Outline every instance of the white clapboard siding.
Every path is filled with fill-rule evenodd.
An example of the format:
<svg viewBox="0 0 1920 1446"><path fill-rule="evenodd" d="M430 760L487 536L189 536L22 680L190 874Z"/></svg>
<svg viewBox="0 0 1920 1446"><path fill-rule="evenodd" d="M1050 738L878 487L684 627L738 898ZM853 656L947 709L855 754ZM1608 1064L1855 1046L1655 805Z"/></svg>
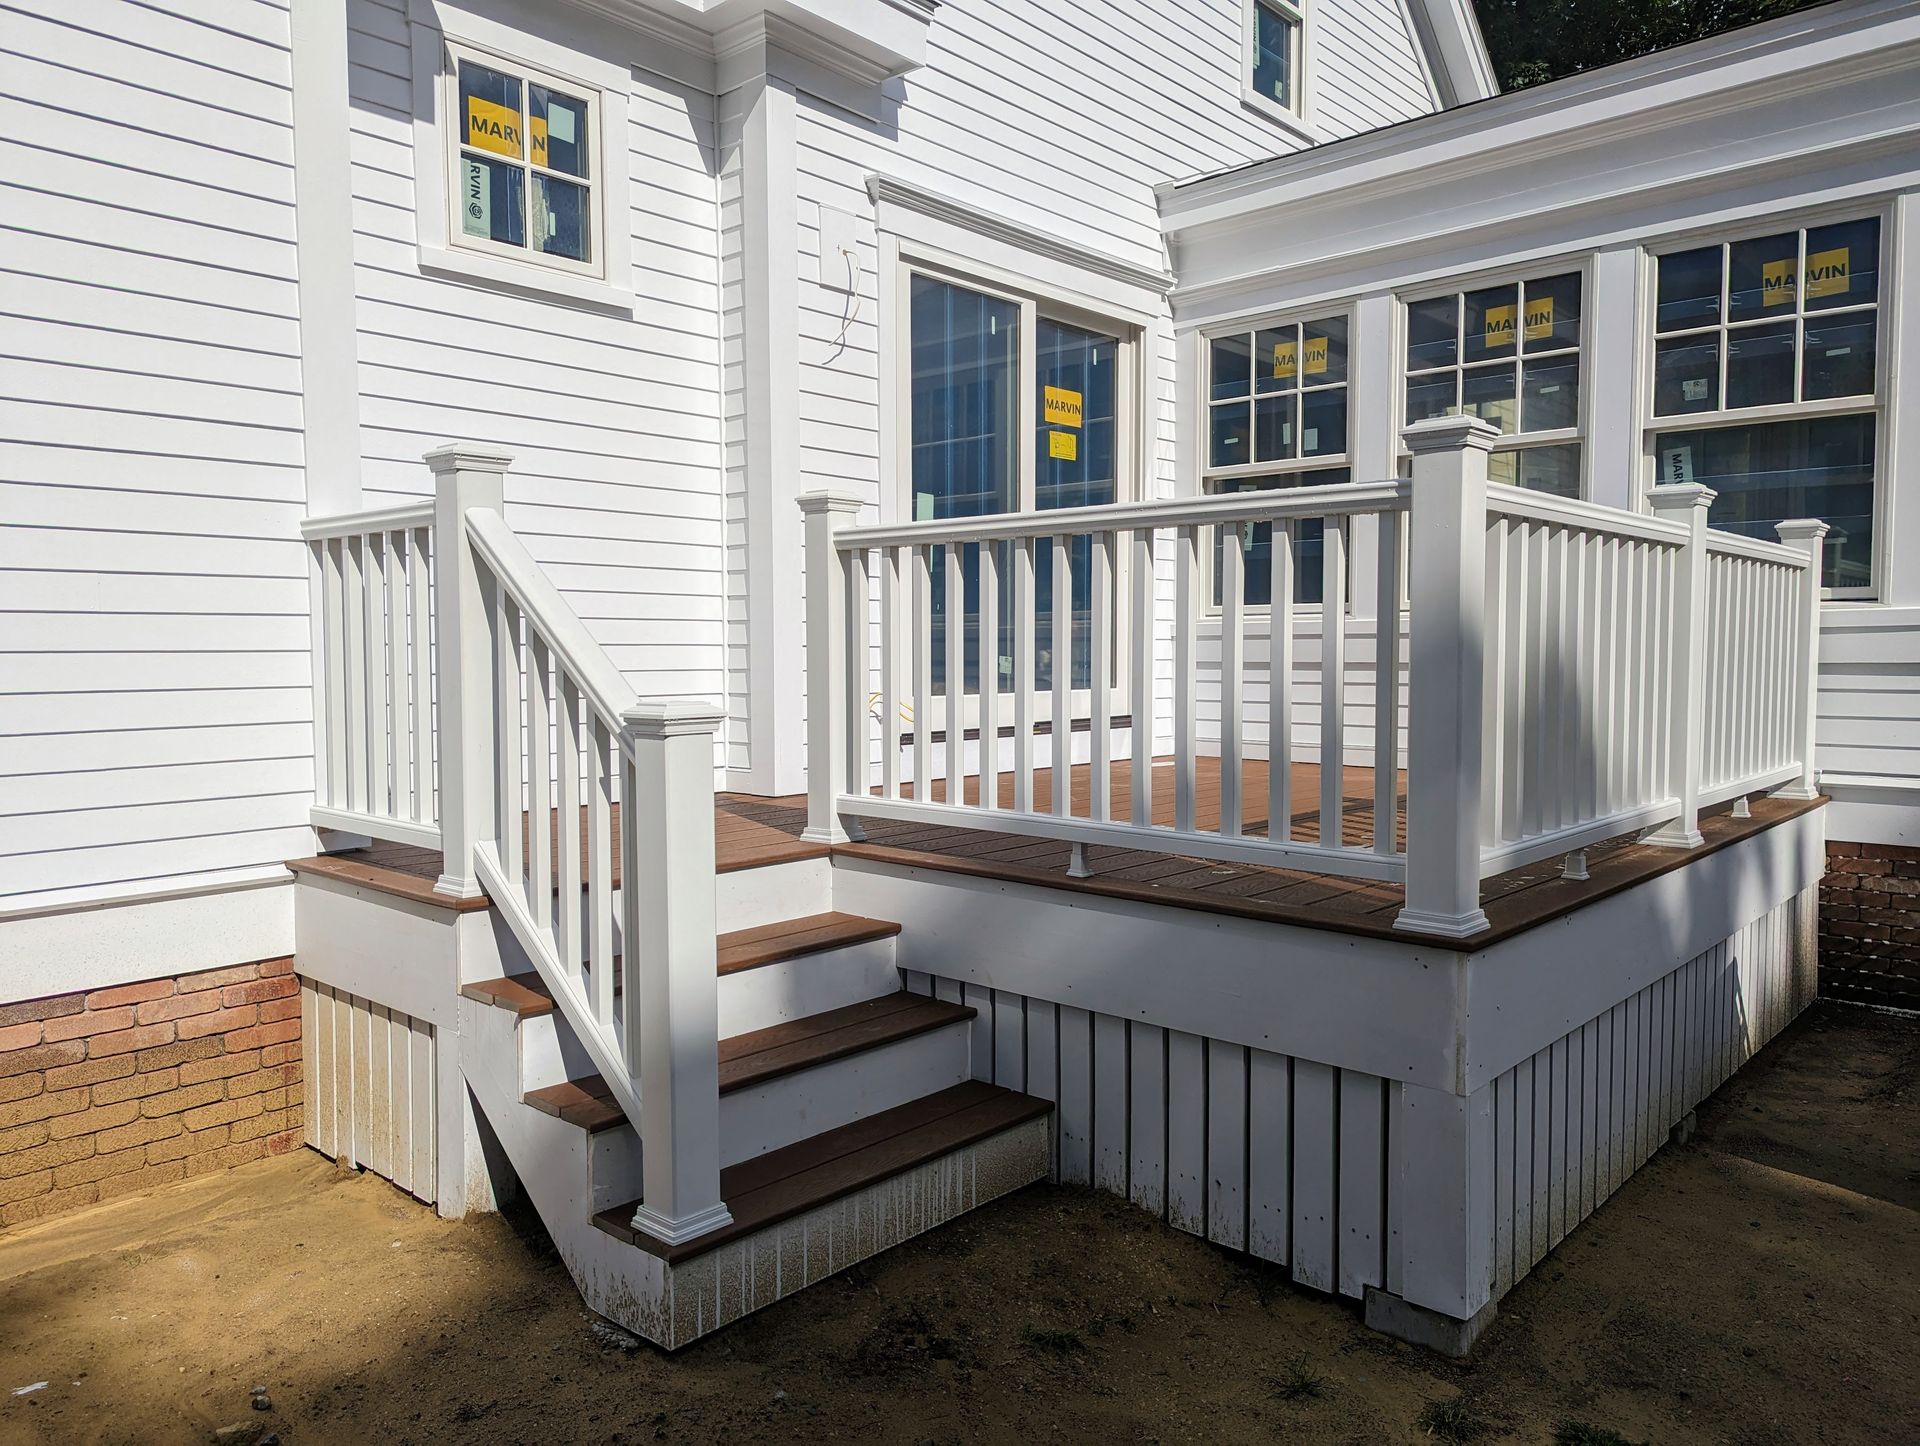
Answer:
<svg viewBox="0 0 1920 1446"><path fill-rule="evenodd" d="M312 847L304 822L312 785L306 562L296 529L304 510L287 12L284 5L247 0L123 4L108 0L29 0L7 9L0 59L0 216L32 218L0 238L0 748L0 911L244 877Z"/></svg>
<svg viewBox="0 0 1920 1446"><path fill-rule="evenodd" d="M1914 790L1913 797L1920 798L1920 608L1840 608L1828 608L1822 625L1816 757L1819 768L1831 781L1835 775L1857 775L1895 781Z"/></svg>
<svg viewBox="0 0 1920 1446"><path fill-rule="evenodd" d="M438 184L439 155L414 156L410 42L404 0L349 0L349 87L364 491L369 507L421 496L431 488L420 454L449 437L502 448L514 457L506 484L507 518L640 694L718 695L723 689L723 592L718 247L712 98L642 71L634 71L623 150L608 160L628 173L630 212L609 221L613 245L630 246L635 310L628 318L421 274L413 208L416 184Z"/></svg>
<svg viewBox="0 0 1920 1446"><path fill-rule="evenodd" d="M341 1164L379 1174L426 1203L433 1203L437 1195L435 1031L429 1023L318 982L301 978L306 1143Z"/></svg>

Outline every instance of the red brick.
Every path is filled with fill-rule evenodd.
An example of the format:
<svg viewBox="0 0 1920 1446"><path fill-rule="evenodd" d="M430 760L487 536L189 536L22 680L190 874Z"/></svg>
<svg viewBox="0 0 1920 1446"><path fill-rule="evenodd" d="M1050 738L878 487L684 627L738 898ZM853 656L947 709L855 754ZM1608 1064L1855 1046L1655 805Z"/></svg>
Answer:
<svg viewBox="0 0 1920 1446"><path fill-rule="evenodd" d="M52 1189L52 1172L49 1168L0 1181L0 1207L44 1193Z"/></svg>
<svg viewBox="0 0 1920 1446"><path fill-rule="evenodd" d="M189 1130L199 1130L252 1117L263 1112L263 1105L258 1097L246 1097L238 1099L225 1100L188 1111L183 1118Z"/></svg>
<svg viewBox="0 0 1920 1446"><path fill-rule="evenodd" d="M43 1093L0 1106L0 1128L6 1128L73 1112L86 1108L89 1102L88 1091L82 1088L50 1093Z"/></svg>
<svg viewBox="0 0 1920 1446"><path fill-rule="evenodd" d="M226 1093L229 1098L237 1098L277 1088L283 1088L300 1081L298 1066L280 1066L270 1069L265 1069L231 1079L228 1083Z"/></svg>
<svg viewBox="0 0 1920 1446"><path fill-rule="evenodd" d="M38 1021L79 1012L84 1006L84 996L78 993L0 1004L0 1027Z"/></svg>
<svg viewBox="0 0 1920 1446"><path fill-rule="evenodd" d="M269 1154L278 1155L284 1154L300 1146L303 1142L303 1130L297 1126L280 1135L270 1137L267 1141Z"/></svg>
<svg viewBox="0 0 1920 1446"><path fill-rule="evenodd" d="M137 1057L137 1068L142 1072L181 1065L189 1062L211 1058L223 1052L223 1043L217 1039L198 1039L178 1042L142 1051Z"/></svg>
<svg viewBox="0 0 1920 1446"><path fill-rule="evenodd" d="M229 1130L226 1125L204 1131L180 1134L146 1145L146 1156L151 1163L162 1163L210 1151L227 1143Z"/></svg>
<svg viewBox="0 0 1920 1446"><path fill-rule="evenodd" d="M179 1084L178 1071L171 1068L129 1076L123 1079L104 1082L93 1087L94 1103L109 1103L125 1100L138 1100L176 1088Z"/></svg>
<svg viewBox="0 0 1920 1446"><path fill-rule="evenodd" d="M140 1169L99 1182L99 1199L105 1200L177 1182L185 1177L185 1161L174 1161L164 1164L144 1166Z"/></svg>
<svg viewBox="0 0 1920 1446"><path fill-rule="evenodd" d="M301 1012L301 1001L297 996L265 1002L259 1006L259 1020L263 1024L298 1018Z"/></svg>
<svg viewBox="0 0 1920 1446"><path fill-rule="evenodd" d="M57 1178L58 1170L69 1166L70 1162L82 1161L94 1153L94 1144L90 1135L72 1139L48 1142L35 1148L0 1156L0 1178L11 1178L42 1169L53 1168L56 1172L55 1186L66 1183Z"/></svg>
<svg viewBox="0 0 1920 1446"><path fill-rule="evenodd" d="M51 1126L47 1121L37 1121L0 1131L0 1155L9 1154L45 1143L50 1138Z"/></svg>
<svg viewBox="0 0 1920 1446"><path fill-rule="evenodd" d="M175 1037L175 1025L170 1022L139 1026L114 1033L92 1037L87 1043L88 1057L98 1057L157 1047L173 1041Z"/></svg>
<svg viewBox="0 0 1920 1446"><path fill-rule="evenodd" d="M57 1190L76 1185L89 1183L142 1168L147 1163L143 1149L133 1148L109 1154L96 1154L67 1165L56 1167L54 1171L54 1182Z"/></svg>
<svg viewBox="0 0 1920 1446"><path fill-rule="evenodd" d="M175 1027L180 1038L184 1040L228 1033L254 1025L257 1021L257 1006L247 1005L235 1008L223 1008L217 1012L180 1020Z"/></svg>
<svg viewBox="0 0 1920 1446"><path fill-rule="evenodd" d="M220 1101L224 1098L224 1087L221 1081L209 1081L151 1097L142 1102L141 1113L148 1116L174 1115ZM188 1128L201 1128L197 1125L189 1124Z"/></svg>
<svg viewBox="0 0 1920 1446"><path fill-rule="evenodd" d="M285 1132L290 1123L284 1110L273 1110L252 1118L239 1121L234 1124L231 1131L231 1138L234 1144Z"/></svg>
<svg viewBox="0 0 1920 1446"><path fill-rule="evenodd" d="M0 1104L10 1103L42 1092L48 1077L47 1073L25 1073L0 1079Z"/></svg>
<svg viewBox="0 0 1920 1446"><path fill-rule="evenodd" d="M44 1026L39 1020L0 1027L0 1053L23 1049L41 1043Z"/></svg>
<svg viewBox="0 0 1920 1446"><path fill-rule="evenodd" d="M138 1005L137 1016L140 1023L153 1023L213 1012L221 1006L221 991L208 989L188 994L175 994Z"/></svg>
<svg viewBox="0 0 1920 1446"><path fill-rule="evenodd" d="M103 1131L95 1137L96 1150L105 1154L144 1145L180 1134L183 1128L179 1118L171 1116L158 1119L140 1119L113 1129Z"/></svg>
<svg viewBox="0 0 1920 1446"><path fill-rule="evenodd" d="M122 1055L86 1061L77 1064L57 1067L48 1071L45 1078L49 1089L64 1089L124 1078L134 1072L135 1062L133 1057Z"/></svg>
<svg viewBox="0 0 1920 1446"><path fill-rule="evenodd" d="M175 984L172 979L159 979L93 991L85 997L89 1009L111 1008L123 1005L135 1005L174 994Z"/></svg>
<svg viewBox="0 0 1920 1446"><path fill-rule="evenodd" d="M288 1043L273 1045L262 1049L260 1053L260 1061L263 1066L271 1066L303 1059L302 1041L297 1038Z"/></svg>
<svg viewBox="0 0 1920 1446"><path fill-rule="evenodd" d="M196 1084L250 1073L260 1067L261 1055L259 1051L247 1051L239 1054L227 1054L182 1065L178 1071L181 1085Z"/></svg>
<svg viewBox="0 0 1920 1446"><path fill-rule="evenodd" d="M47 1021L43 1027L49 1042L70 1038L81 1038L129 1029L135 1022L132 1006L100 1011L88 1011Z"/></svg>
<svg viewBox="0 0 1920 1446"><path fill-rule="evenodd" d="M108 1105L100 1105L72 1114L58 1117L51 1122L50 1133L57 1140L92 1134L126 1124L139 1117L139 1102L130 1100Z"/></svg>
<svg viewBox="0 0 1920 1446"><path fill-rule="evenodd" d="M268 1152L269 1142L266 1138L229 1144L217 1150L188 1157L185 1163L185 1173L190 1176L244 1164L265 1157Z"/></svg>
<svg viewBox="0 0 1920 1446"><path fill-rule="evenodd" d="M222 991L222 1003L229 1007L244 1004L276 1000L298 995L298 983L291 975L276 978L258 980L245 984L229 986Z"/></svg>
<svg viewBox="0 0 1920 1446"><path fill-rule="evenodd" d="M0 1078L26 1072L45 1070L55 1066L77 1062L86 1056L87 1046L83 1041L72 1040L49 1044L43 1044L24 1049L15 1049L0 1055Z"/></svg>
<svg viewBox="0 0 1920 1446"><path fill-rule="evenodd" d="M258 966L251 963L182 976L178 981L178 988L182 992L224 988L231 985L250 981L258 977Z"/></svg>
<svg viewBox="0 0 1920 1446"><path fill-rule="evenodd" d="M301 1028L301 1020L291 1019L270 1024L263 1024L231 1033L226 1038L226 1046L229 1051L237 1051L286 1042L298 1038Z"/></svg>
<svg viewBox="0 0 1920 1446"><path fill-rule="evenodd" d="M262 978L294 974L294 961L292 956L259 962L258 969Z"/></svg>
<svg viewBox="0 0 1920 1446"><path fill-rule="evenodd" d="M0 1226L11 1226L94 1203L98 1197L98 1187L91 1182L71 1188L57 1189L13 1204L0 1207Z"/></svg>

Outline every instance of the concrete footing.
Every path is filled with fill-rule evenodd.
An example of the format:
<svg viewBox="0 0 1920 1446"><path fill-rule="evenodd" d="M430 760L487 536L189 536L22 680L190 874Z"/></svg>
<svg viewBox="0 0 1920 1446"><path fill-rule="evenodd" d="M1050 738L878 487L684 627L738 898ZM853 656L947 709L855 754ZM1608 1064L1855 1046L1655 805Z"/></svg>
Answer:
<svg viewBox="0 0 1920 1446"><path fill-rule="evenodd" d="M1364 1319L1367 1327L1454 1358L1465 1356L1495 1318L1497 1305L1491 1301L1470 1318L1463 1320L1414 1304L1397 1295L1369 1286L1365 1292Z"/></svg>

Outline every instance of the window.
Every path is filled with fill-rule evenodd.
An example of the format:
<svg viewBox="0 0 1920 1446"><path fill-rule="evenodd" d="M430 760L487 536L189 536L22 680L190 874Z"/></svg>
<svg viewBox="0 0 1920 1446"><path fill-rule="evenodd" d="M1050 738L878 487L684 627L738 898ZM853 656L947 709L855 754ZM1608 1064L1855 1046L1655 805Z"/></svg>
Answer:
<svg viewBox="0 0 1920 1446"><path fill-rule="evenodd" d="M1650 448L1659 483L1701 482L1719 492L1709 517L1712 526L1774 541L1776 522L1795 517L1821 517L1830 524L1823 564L1824 586L1846 595L1867 595L1874 587L1876 445L1880 429L1879 290L1880 222L1870 217L1665 252L1657 257Z"/></svg>
<svg viewBox="0 0 1920 1446"><path fill-rule="evenodd" d="M1132 340L1047 311L1031 298L996 294L915 270L908 281L911 517L916 521L1111 503L1120 497L1127 456ZM1072 687L1087 688L1091 680L1091 538L1072 539ZM1052 549L1040 548L1035 557L1036 609L1041 647L1035 663L1035 688L1052 687L1051 621L1055 604ZM965 690L978 692L980 566L976 544L962 554ZM1000 548L997 663L1003 688L1011 686L1013 646L1012 572L1004 544ZM944 550L937 550L932 574L935 686L944 692L947 604ZM1035 380L1031 396L1021 390L1022 365L1031 360Z"/></svg>
<svg viewBox="0 0 1920 1446"><path fill-rule="evenodd" d="M1409 424L1437 416L1465 413L1493 423L1502 434L1489 460L1490 479L1571 497L1581 495L1582 453L1581 441L1582 277L1576 272L1453 292L1410 302L1406 305L1405 422Z"/></svg>
<svg viewBox="0 0 1920 1446"><path fill-rule="evenodd" d="M1348 320L1344 315L1303 322L1288 322L1208 338L1207 454L1202 488L1210 494L1348 482ZM1323 523L1306 519L1296 529L1293 546L1294 602L1316 604L1321 600ZM1242 529L1246 604L1265 607L1271 600L1272 566L1270 523ZM1218 555L1221 542L1215 537L1214 604L1220 602Z"/></svg>
<svg viewBox="0 0 1920 1446"><path fill-rule="evenodd" d="M596 153L598 142L597 98L592 92L481 56L454 51L451 82L454 124L449 135L452 192L450 240L456 246L577 271L600 273Z"/></svg>
<svg viewBox="0 0 1920 1446"><path fill-rule="evenodd" d="M1250 0L1247 21L1251 96L1296 116L1302 113L1302 65L1305 22L1303 6L1290 0Z"/></svg>

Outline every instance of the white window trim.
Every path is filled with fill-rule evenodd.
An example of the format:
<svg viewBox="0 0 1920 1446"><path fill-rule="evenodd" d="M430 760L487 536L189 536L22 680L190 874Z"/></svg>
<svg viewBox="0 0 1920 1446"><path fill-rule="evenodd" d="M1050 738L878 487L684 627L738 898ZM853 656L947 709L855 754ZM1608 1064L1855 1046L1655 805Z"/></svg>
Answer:
<svg viewBox="0 0 1920 1446"><path fill-rule="evenodd" d="M1314 125L1313 104L1317 68L1313 40L1312 0L1242 0L1242 30L1239 81L1243 105L1269 120L1298 139L1311 144L1323 139ZM1297 23L1297 53L1295 57L1294 107L1284 107L1255 89L1252 82L1256 59L1257 9L1263 3Z"/></svg>
<svg viewBox="0 0 1920 1446"><path fill-rule="evenodd" d="M1196 393L1199 407L1195 430L1197 496L1208 496L1210 482L1346 468L1351 480L1362 480L1354 473L1356 343L1358 303L1354 297L1339 301L1206 326L1198 330ZM1226 336L1256 333L1263 329L1338 319L1347 327L1347 379L1348 419L1346 451L1328 456L1216 467L1209 465L1212 409L1210 357L1212 340ZM1217 623L1224 609L1214 601L1213 546L1201 547L1202 619ZM1295 617L1319 617L1323 604L1295 602L1291 608ZM1271 605L1247 604L1242 613L1247 619L1270 618ZM1355 590L1353 560L1350 553L1347 579L1349 596L1344 603L1351 618Z"/></svg>
<svg viewBox="0 0 1920 1446"><path fill-rule="evenodd" d="M1894 499L1890 477L1894 467L1897 408L1890 404L1898 371L1896 356L1899 306L1897 208L1891 196L1821 206L1665 235L1643 242L1642 294L1636 309L1637 367L1634 395L1640 423L1635 494L1639 510L1650 511L1648 495L1657 478L1654 438L1659 431L1704 430L1824 416L1873 413L1875 422L1873 585L1865 588L1822 588L1822 599L1833 603L1885 605L1891 579ZM1658 257L1662 255L1871 217L1880 222L1879 284L1877 302L1875 390L1871 398L1841 398L1661 416L1654 413ZM1804 296L1796 301L1795 319L1803 316ZM1716 330L1725 335L1725 321Z"/></svg>
<svg viewBox="0 0 1920 1446"><path fill-rule="evenodd" d="M1150 430L1155 403L1147 369L1157 361L1158 318L1125 309L1113 309L1063 287L1036 285L1033 273L1024 274L881 229L879 239L882 518L893 521L913 520L912 475L911 281L918 274L1007 300L1020 308L1020 328L1017 511L1031 511L1037 488L1037 363L1035 323L1042 316L1117 338L1115 501L1126 502L1149 496L1148 469L1154 456ZM1117 631L1111 696L1120 709L1130 697L1128 618L1122 615ZM1131 567L1130 549L1120 548L1115 559L1115 596L1124 596ZM1075 720L1090 715L1091 691L1075 689L1071 704ZM1039 719L1051 718L1051 690L1035 690L1034 703ZM978 694L968 694L963 728L977 727ZM944 698L935 698L936 717L928 726L945 729Z"/></svg>
<svg viewBox="0 0 1920 1446"><path fill-rule="evenodd" d="M1593 314L1596 282L1594 252L1550 258L1473 273L1394 292L1393 381L1392 404L1396 459L1403 461L1411 456L1400 439L1406 428L1406 391L1409 375L1438 375L1442 368L1429 373L1410 373L1406 364L1410 307L1427 300L1570 274L1578 274L1581 286L1581 312L1579 336L1574 351L1580 365L1580 392L1578 416L1575 427L1504 434L1492 445L1495 453L1515 452L1531 448L1572 443L1580 443L1579 499L1591 499L1591 441L1594 386L1592 372ZM1483 363L1466 363L1463 358L1451 369L1460 372ZM1517 349L1514 361L1525 355Z"/></svg>
<svg viewBox="0 0 1920 1446"><path fill-rule="evenodd" d="M625 314L633 312L628 166L624 163L630 77L627 69L431 0L413 0L410 7L413 77L416 257L420 271L541 299L558 300ZM595 265L456 242L454 195L457 147L455 58L461 55L537 81L546 80L589 101L593 157L589 166L593 195Z"/></svg>

